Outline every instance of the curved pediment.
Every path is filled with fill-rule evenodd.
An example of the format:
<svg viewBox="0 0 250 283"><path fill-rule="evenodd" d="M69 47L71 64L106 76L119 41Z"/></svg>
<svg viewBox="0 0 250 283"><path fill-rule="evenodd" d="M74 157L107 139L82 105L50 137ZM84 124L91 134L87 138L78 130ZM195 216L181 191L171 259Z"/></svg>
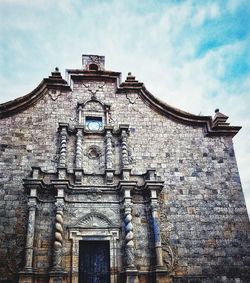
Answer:
<svg viewBox="0 0 250 283"><path fill-rule="evenodd" d="M201 116L192 114L171 106L164 102L163 102L150 93L146 88L143 83L137 81L133 75L129 74L126 80L121 84L117 81L118 86L117 91L119 93L137 92L143 101L150 107L156 111L171 119L184 124L189 125L202 127L204 130L204 134L208 136L234 136L242 128L237 126L231 126L227 123L225 123L225 118L221 119L221 113L213 118L210 116ZM71 89L67 82L62 78L58 69L48 78L43 80L37 88L29 94L9 102L0 104L0 118L7 117L24 110L34 104L45 95L47 89L54 89L71 91ZM109 78L118 79L121 73L106 71L71 70L67 70L68 73L71 79L76 78L79 80L88 79L105 80ZM99 112L103 106L101 102L100 104L92 102L88 106L88 103L83 106L91 108L95 107ZM89 90L93 95L98 89L96 90ZM86 88L89 85L84 84ZM102 85L97 88L102 88Z"/></svg>
<svg viewBox="0 0 250 283"><path fill-rule="evenodd" d="M241 128L240 126L230 126L226 121L228 117L221 113L217 113L213 119L211 116L204 116L196 115L192 114L171 106L157 98L147 90L143 83L137 81L134 76L129 73L127 79L119 86L118 92L122 93L137 92L143 101L150 107L156 111L171 119L186 125L196 126L203 127L205 136L233 136L238 133Z"/></svg>
<svg viewBox="0 0 250 283"><path fill-rule="evenodd" d="M107 217L101 213L93 212L85 215L79 219L77 220L75 224L70 227L74 228L105 228L114 226L113 222Z"/></svg>
<svg viewBox="0 0 250 283"><path fill-rule="evenodd" d="M24 110L33 105L45 95L47 90L51 89L56 90L65 90L70 91L71 89L67 82L62 78L61 74L56 67L56 70L47 78L43 79L39 85L32 91L26 95L23 96L8 102L0 104L0 118L2 118L10 116L20 112Z"/></svg>

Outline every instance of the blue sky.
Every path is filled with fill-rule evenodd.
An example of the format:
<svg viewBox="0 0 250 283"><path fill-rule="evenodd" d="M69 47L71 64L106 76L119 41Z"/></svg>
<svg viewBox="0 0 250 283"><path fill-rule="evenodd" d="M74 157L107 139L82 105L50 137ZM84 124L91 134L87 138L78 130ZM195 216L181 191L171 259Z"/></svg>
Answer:
<svg viewBox="0 0 250 283"><path fill-rule="evenodd" d="M214 109L218 108L229 117L232 125L242 125L243 129L234 139L238 163L246 199L250 210L250 131L250 116L249 112L250 98L250 6L248 0L188 0L184 1L170 0L123 0L104 1L98 0L0 0L0 82L1 88L0 103L28 93L38 85L42 78L47 77L57 65L63 74L66 68L81 68L81 54L96 54L105 55L107 69L123 72L123 79L128 72L135 74L140 81L144 82L148 89L159 98L174 106L195 114L213 115Z"/></svg>

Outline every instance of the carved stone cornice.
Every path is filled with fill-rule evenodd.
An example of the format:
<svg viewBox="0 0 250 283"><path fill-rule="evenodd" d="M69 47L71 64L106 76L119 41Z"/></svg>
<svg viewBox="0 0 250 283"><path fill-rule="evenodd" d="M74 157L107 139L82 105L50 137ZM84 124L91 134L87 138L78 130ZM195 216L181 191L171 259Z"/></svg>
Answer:
<svg viewBox="0 0 250 283"><path fill-rule="evenodd" d="M29 178L25 178L27 179L23 179L24 185L25 188L30 189L44 189L46 186L44 182L42 181L44 180Z"/></svg>
<svg viewBox="0 0 250 283"><path fill-rule="evenodd" d="M69 188L71 187L70 182L69 180L51 180L51 185L56 189L64 189L64 190Z"/></svg>
<svg viewBox="0 0 250 283"><path fill-rule="evenodd" d="M63 79L60 72L58 70L54 72L52 72L52 75L47 78L43 79L41 83L32 91L28 94L11 101L4 103L0 104L0 118L3 118L11 116L22 111L23 111L36 103L45 96L48 92L50 89L65 91L71 91L71 89L66 80Z"/></svg>
<svg viewBox="0 0 250 283"><path fill-rule="evenodd" d="M125 81L120 86L117 91L120 93L127 93L132 91L137 93L141 98L147 104L156 111L175 121L182 123L186 125L198 126L203 127L204 133L207 136L232 136L236 135L241 128L240 126L231 126L227 123L225 123L228 117L223 114L225 119L224 123L214 123L214 119L210 116L205 116L195 115L181 110L177 108L173 107L157 98L147 90L143 83L136 81L134 76L129 75Z"/></svg>
<svg viewBox="0 0 250 283"><path fill-rule="evenodd" d="M120 85L121 79L121 74L120 72L108 71L102 71L96 70L98 71L90 70L92 71L87 70L77 69L68 69L66 70L68 78L71 80L75 81L75 80L79 81L83 80L82 81L90 79L94 79L98 81L98 80L103 81L114 81L118 84L116 85Z"/></svg>
<svg viewBox="0 0 250 283"><path fill-rule="evenodd" d="M163 189L164 185L164 181L156 181L146 180L144 186L145 190L157 190L155 191L159 192Z"/></svg>
<svg viewBox="0 0 250 283"><path fill-rule="evenodd" d="M204 134L206 136L230 136L232 137L237 134L241 127L237 126L231 126L225 122L228 117L221 113L220 117L216 116L214 120L211 116L204 116L196 115L183 111L168 104L158 99L147 90L143 83L139 82L129 73L124 83L120 83L121 76L121 72L116 72L101 70L93 70L71 69L66 72L70 80L78 80L85 81L89 79L99 81L116 81L117 89L117 93L125 93L134 92L138 94L145 103L159 113L160 113L171 119L186 125L198 126L203 128ZM37 88L30 93L15 100L0 104L0 118L4 118L15 114L24 110L34 104L42 98L48 93L48 90L71 91L71 89L66 80L62 78L60 73L57 69L52 75L42 81Z"/></svg>
<svg viewBox="0 0 250 283"><path fill-rule="evenodd" d="M119 180L118 186L118 190L122 192L126 189L130 189L130 190L134 189L137 185L137 181L131 181L121 180L120 182Z"/></svg>

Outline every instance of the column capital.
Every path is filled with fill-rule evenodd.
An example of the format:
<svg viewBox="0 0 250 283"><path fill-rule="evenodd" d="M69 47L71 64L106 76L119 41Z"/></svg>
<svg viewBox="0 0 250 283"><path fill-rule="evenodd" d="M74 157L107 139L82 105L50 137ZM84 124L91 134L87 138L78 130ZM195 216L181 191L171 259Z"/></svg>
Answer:
<svg viewBox="0 0 250 283"><path fill-rule="evenodd" d="M114 129L114 127L110 125L105 125L107 126L104 126L105 133L107 134L108 133L112 133Z"/></svg>
<svg viewBox="0 0 250 283"><path fill-rule="evenodd" d="M59 123L59 128L64 128L68 129L69 125L68 123L60 122Z"/></svg>
<svg viewBox="0 0 250 283"><path fill-rule="evenodd" d="M128 133L129 131L129 125L127 124L120 124L119 127L119 131L121 135L123 133L121 132L125 132Z"/></svg>
<svg viewBox="0 0 250 283"><path fill-rule="evenodd" d="M118 184L118 190L122 192L125 192L125 190L130 191L134 189L137 185L137 181L121 180L120 180Z"/></svg>
<svg viewBox="0 0 250 283"><path fill-rule="evenodd" d="M28 204L28 209L31 210L36 210L37 206L37 199L34 197L29 197Z"/></svg>
<svg viewBox="0 0 250 283"><path fill-rule="evenodd" d="M147 190L148 190L152 192L152 191L156 191L157 193L161 192L164 186L164 181L156 181L146 180L144 184L144 189Z"/></svg>
<svg viewBox="0 0 250 283"><path fill-rule="evenodd" d="M76 131L82 131L82 133L84 129L84 125L76 125L75 128Z"/></svg>
<svg viewBox="0 0 250 283"><path fill-rule="evenodd" d="M65 206L64 201L64 199L62 198L57 198L56 202L55 203L55 204L57 211L63 211Z"/></svg>

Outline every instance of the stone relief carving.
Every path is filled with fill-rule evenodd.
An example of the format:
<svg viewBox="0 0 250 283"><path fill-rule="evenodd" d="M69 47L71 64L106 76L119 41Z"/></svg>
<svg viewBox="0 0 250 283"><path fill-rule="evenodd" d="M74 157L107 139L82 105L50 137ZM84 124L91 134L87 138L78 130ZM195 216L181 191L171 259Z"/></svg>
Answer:
<svg viewBox="0 0 250 283"><path fill-rule="evenodd" d="M76 116L74 117L69 118L68 125L69 123L69 130L73 132L75 128L75 124L76 124L78 119L77 118Z"/></svg>
<svg viewBox="0 0 250 283"><path fill-rule="evenodd" d="M90 145L92 146L89 146L87 150L87 154L86 154L89 159L98 159L101 155L102 153L100 147L99 147L95 145Z"/></svg>
<svg viewBox="0 0 250 283"><path fill-rule="evenodd" d="M136 105L137 103L136 102L139 97L138 94L126 93L126 97L128 101L128 105L129 109L135 110L134 111L139 113L141 117L144 117L145 115L141 109L137 106Z"/></svg>
<svg viewBox="0 0 250 283"><path fill-rule="evenodd" d="M101 199L103 194L102 191L102 190L96 188L92 188L88 190L87 191L87 198L92 201L96 201Z"/></svg>
<svg viewBox="0 0 250 283"><path fill-rule="evenodd" d="M130 104L135 104L137 99L138 99L138 94L126 93L126 97Z"/></svg>
<svg viewBox="0 0 250 283"><path fill-rule="evenodd" d="M116 206L110 206L109 209L115 213L117 215L121 214L120 213L120 207Z"/></svg>
<svg viewBox="0 0 250 283"><path fill-rule="evenodd" d="M169 223L167 219L168 219L168 212L167 207L162 198L160 198L159 206L160 206L159 212L160 214L161 232L161 239L162 245L163 261L164 265L169 271L173 271L176 267L178 263L177 249L169 244L169 234L173 227L173 224Z"/></svg>
<svg viewBox="0 0 250 283"><path fill-rule="evenodd" d="M169 243L168 237L168 233L164 233L164 231L161 236L162 236L162 246L163 258L163 262L166 267L169 271L173 271L175 268L177 264L177 260L176 251L172 249Z"/></svg>
<svg viewBox="0 0 250 283"><path fill-rule="evenodd" d="M93 55L89 55L89 58L93 64L94 63L98 64L102 63L102 58L101 60L100 56Z"/></svg>
<svg viewBox="0 0 250 283"><path fill-rule="evenodd" d="M92 111L99 112L103 112L103 108L101 104L99 102L93 101L89 101L84 107L84 111Z"/></svg>
<svg viewBox="0 0 250 283"><path fill-rule="evenodd" d="M61 95L61 92L62 91L53 89L49 91L49 95L50 97L53 101L56 101L59 96Z"/></svg>
<svg viewBox="0 0 250 283"><path fill-rule="evenodd" d="M83 82L83 85L86 89L87 87L88 93L89 91L92 95L91 99L95 100L96 98L97 91L98 92L103 91L103 87L105 86L105 82L99 84L98 85L96 84L84 84Z"/></svg>
<svg viewBox="0 0 250 283"><path fill-rule="evenodd" d="M112 113L110 112L108 112L108 124L112 125L115 126L113 125L117 126L118 122L116 118L115 120L112 116Z"/></svg>
<svg viewBox="0 0 250 283"><path fill-rule="evenodd" d="M104 180L102 176L86 176L84 179L85 183L91 185L102 185L104 184Z"/></svg>
<svg viewBox="0 0 250 283"><path fill-rule="evenodd" d="M91 212L83 217L79 220L77 222L74 226L76 227L91 228L96 228L94 227L100 228L104 228L109 227L113 225L112 221L109 219L104 215L100 213L95 212Z"/></svg>

